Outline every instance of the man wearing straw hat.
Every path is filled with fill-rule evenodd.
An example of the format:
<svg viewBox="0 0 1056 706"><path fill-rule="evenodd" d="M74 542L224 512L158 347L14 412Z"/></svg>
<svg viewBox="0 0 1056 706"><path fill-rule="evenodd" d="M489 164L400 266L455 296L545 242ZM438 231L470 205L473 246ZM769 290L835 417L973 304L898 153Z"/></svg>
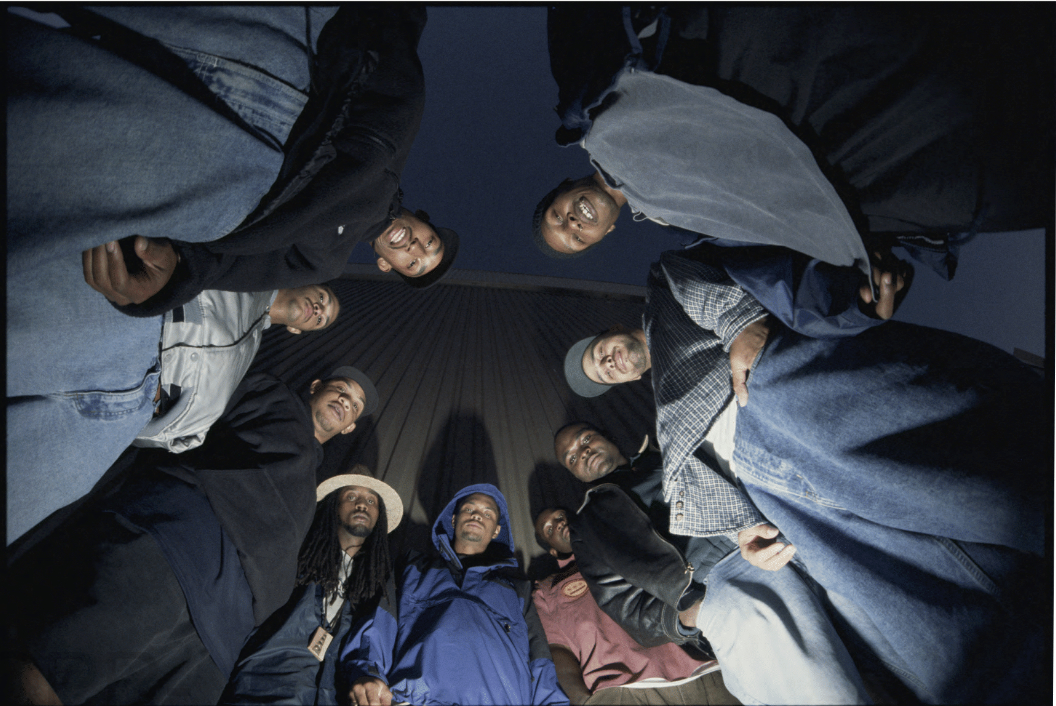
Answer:
<svg viewBox="0 0 1056 706"><path fill-rule="evenodd" d="M298 589L288 604L276 613L250 637L222 701L226 704L260 703L266 694L269 700L301 704L336 704L335 679L335 654L356 618L370 609L393 584L388 535L399 525L404 510L399 496L389 485L368 475L366 467L357 464L350 473L332 477L317 487L317 507L312 526L301 548L298 563ZM388 531L374 532L379 525Z"/></svg>

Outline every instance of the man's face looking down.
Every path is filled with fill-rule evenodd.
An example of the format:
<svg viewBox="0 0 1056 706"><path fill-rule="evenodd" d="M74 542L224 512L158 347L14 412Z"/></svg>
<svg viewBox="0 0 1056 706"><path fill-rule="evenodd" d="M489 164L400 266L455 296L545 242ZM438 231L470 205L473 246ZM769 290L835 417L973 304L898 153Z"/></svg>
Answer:
<svg viewBox="0 0 1056 706"><path fill-rule="evenodd" d="M444 243L430 224L418 218L407 209L403 209L400 216L395 219L384 232L371 243L377 257L377 267L384 272L395 271L407 277L419 277L433 270L443 259Z"/></svg>
<svg viewBox="0 0 1056 706"><path fill-rule="evenodd" d="M325 381L316 380L311 383L310 389L311 397L310 402L311 416L317 440L322 443L339 434L346 434L354 430L356 421L361 414L366 404L366 398L362 387L351 378L337 377Z"/></svg>
<svg viewBox="0 0 1056 706"><path fill-rule="evenodd" d="M589 379L602 384L617 384L638 380L651 366L651 361L643 330L627 331L620 326L613 329L598 336L584 351L582 361L583 370Z"/></svg>
<svg viewBox="0 0 1056 706"><path fill-rule="evenodd" d="M564 509L556 508L551 508L543 511L536 520L535 530L539 538L546 544L551 547L549 553L554 556L571 554L572 552L567 514Z"/></svg>
<svg viewBox="0 0 1056 706"><path fill-rule="evenodd" d="M338 519L343 547L346 539L354 537L362 539L368 537L374 529L379 515L380 499L374 491L361 486L346 486L337 491L339 495L337 510Z"/></svg>
<svg viewBox="0 0 1056 706"><path fill-rule="evenodd" d="M568 190L558 195L544 214L540 227L543 238L552 249L563 253L577 253L598 242L614 229L621 208L612 197L603 189L593 175L574 182Z"/></svg>
<svg viewBox="0 0 1056 706"><path fill-rule="evenodd" d="M280 289L269 311L274 322L286 323L289 333L299 334L303 331L311 331L325 329L337 318L340 310L340 304L332 289L328 286L319 284L290 289Z"/></svg>
<svg viewBox="0 0 1056 706"><path fill-rule="evenodd" d="M491 541L499 535L500 531L498 506L494 499L484 493L474 493L461 501L452 518L455 538L454 547L457 554L478 554L483 552Z"/></svg>
<svg viewBox="0 0 1056 706"><path fill-rule="evenodd" d="M587 424L575 424L560 431L555 438L555 454L562 465L581 481L589 483L597 480L607 475L617 468L628 463L626 459L615 445Z"/></svg>

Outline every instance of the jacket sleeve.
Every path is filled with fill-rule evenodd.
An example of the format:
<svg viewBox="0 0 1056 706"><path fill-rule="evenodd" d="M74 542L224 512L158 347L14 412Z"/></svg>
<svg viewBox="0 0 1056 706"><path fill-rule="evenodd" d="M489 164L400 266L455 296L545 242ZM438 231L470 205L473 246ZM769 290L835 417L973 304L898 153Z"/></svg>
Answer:
<svg viewBox="0 0 1056 706"><path fill-rule="evenodd" d="M139 436L133 441L133 445L142 448L160 448L173 453L181 453L198 447L204 442L207 432L198 432L198 433L179 436L160 435Z"/></svg>
<svg viewBox="0 0 1056 706"><path fill-rule="evenodd" d="M572 546L580 570L600 608L616 622L639 644L649 647L671 642L685 642L688 637L679 629L678 606L691 583L692 570L677 549L656 532L647 516L621 488L611 484L603 484L591 489L571 528Z"/></svg>
<svg viewBox="0 0 1056 706"><path fill-rule="evenodd" d="M529 641L529 664L532 680L532 705L557 704L568 704L569 700L560 687L557 678L556 669L550 653L548 641L531 594L531 583L526 579L519 581L519 590Z"/></svg>
<svg viewBox="0 0 1056 706"><path fill-rule="evenodd" d="M312 521L315 507L315 470L321 460L322 450L312 435L310 419L306 407L284 383L267 374L251 374L244 379L202 446L178 455L166 455L163 470L201 486L221 524L239 551L239 558L254 596L254 614L258 625L288 600L295 582L298 551Z"/></svg>
<svg viewBox="0 0 1056 706"><path fill-rule="evenodd" d="M416 48L426 20L424 8L407 4L374 6L359 4L343 6L320 33L318 59L308 104L295 125L286 149L287 155L274 186L257 207L234 232L217 241L205 243L172 242L182 259L166 288L142 304L117 308L132 317L158 315L186 302L203 290L258 291L315 284L339 277L356 243L369 241L380 234L399 205L399 178L420 125L424 107L424 77Z"/></svg>
<svg viewBox="0 0 1056 706"><path fill-rule="evenodd" d="M359 678L369 676L378 678L388 684L390 672L393 666L398 624L398 599L390 585L379 601L377 607L352 626L339 654L338 671L346 677L344 683L350 686ZM338 694L339 702L344 703L348 696Z"/></svg>
<svg viewBox="0 0 1056 706"><path fill-rule="evenodd" d="M870 317L859 309L859 288L862 282L861 271L853 267L839 267L782 247L772 246L750 246L728 247L711 243L703 243L683 253L687 257L724 270L733 281L758 301L760 305L790 328L811 338L831 338L855 335L869 328L884 323L881 319Z"/></svg>
<svg viewBox="0 0 1056 706"><path fill-rule="evenodd" d="M288 604L274 614L249 637L220 702L224 705L251 705L266 702L270 704L301 704L314 702L317 690L316 679L321 664L306 648L319 622L322 599L320 591L316 583L298 588Z"/></svg>
<svg viewBox="0 0 1056 706"><path fill-rule="evenodd" d="M659 263L655 263L650 273L650 278L662 279L671 295L689 318L700 327L715 334L722 342L723 350L728 351L732 343L748 325L764 317L767 313L757 300L733 281L721 267L692 259L676 251L662 253Z"/></svg>

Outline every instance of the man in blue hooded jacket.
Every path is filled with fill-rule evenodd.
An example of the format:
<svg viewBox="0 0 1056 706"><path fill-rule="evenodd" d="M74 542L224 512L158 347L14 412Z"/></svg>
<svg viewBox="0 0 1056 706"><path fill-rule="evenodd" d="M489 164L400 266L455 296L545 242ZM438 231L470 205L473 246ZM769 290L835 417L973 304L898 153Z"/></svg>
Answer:
<svg viewBox="0 0 1056 706"><path fill-rule="evenodd" d="M463 488L440 514L433 527L432 539L437 552L431 555L411 554L398 574L396 614L383 603L347 641L341 656L353 706L407 702L417 704L568 704L568 699L560 689L543 630L531 598L531 584L517 566L505 499L495 486L480 483Z"/></svg>

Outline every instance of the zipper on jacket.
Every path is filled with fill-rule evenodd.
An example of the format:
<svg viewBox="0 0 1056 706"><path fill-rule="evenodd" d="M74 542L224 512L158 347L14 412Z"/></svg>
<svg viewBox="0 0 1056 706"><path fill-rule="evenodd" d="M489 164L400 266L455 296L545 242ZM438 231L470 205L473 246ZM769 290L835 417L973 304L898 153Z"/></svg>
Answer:
<svg viewBox="0 0 1056 706"><path fill-rule="evenodd" d="M654 535L661 541L671 548L680 559L684 566L684 575L688 577L679 595L683 595L692 581L692 577L694 569L693 565L687 561L678 549L669 541L665 539L650 522L651 529Z"/></svg>

